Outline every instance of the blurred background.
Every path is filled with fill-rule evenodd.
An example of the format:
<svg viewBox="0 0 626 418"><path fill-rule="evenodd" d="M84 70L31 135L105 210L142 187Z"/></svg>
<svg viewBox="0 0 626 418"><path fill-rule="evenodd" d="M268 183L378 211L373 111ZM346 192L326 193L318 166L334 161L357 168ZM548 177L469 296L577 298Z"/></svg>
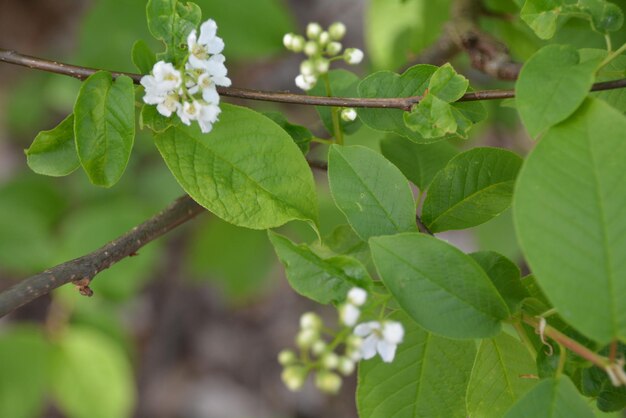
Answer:
<svg viewBox="0 0 626 418"><path fill-rule="evenodd" d="M92 284L95 295L86 299L69 285L0 319L0 417L140 418L261 418L356 417L354 402L355 377L346 379L339 397L321 395L310 383L301 393L291 393L282 386L276 355L283 348L292 346L301 313L313 309L332 318L334 312L308 302L291 291L264 232L236 228L206 213L141 250L138 256L127 259L100 274ZM69 78L0 63L0 289L51 266L92 251L156 213L183 192L162 162L148 133L138 131L133 156L122 181L109 190L92 186L80 170L65 178L45 178L29 171L23 151L39 131L52 128L71 112L80 82ZM366 61L355 71L360 77L376 69L401 69L420 61L420 52L435 41L449 15L450 0L197 0L205 14L219 22L218 34L225 39L227 63L234 86L298 92L293 82L302 58L284 51L281 37L288 32L303 33L307 22L316 21L325 26L342 20L349 29L343 45L365 49ZM0 0L0 48L85 66L134 72L129 53L135 40L143 39L159 50L146 28L145 0ZM489 119L475 129L469 141L453 145L497 145L525 154L530 146L513 110L501 102L488 102ZM516 260L520 259L509 212L486 224L462 233L441 234L466 251L492 248ZM485 2L496 12L479 23L506 41L514 58L522 61L542 45L519 20L501 17L518 9L515 0ZM282 111L291 121L308 127L321 137L328 137L314 109L302 106L283 106L258 102L238 102L256 109ZM324 235L346 221L331 202L324 173L317 173ZM467 58L460 54L452 63L471 79L473 88L512 87L511 83L495 82L469 67ZM364 127L345 141L377 148L383 134ZM313 233L305 224L293 223L279 230L297 241L313 241ZM602 39L567 39L582 45L602 45ZM311 158L324 159L325 146L313 148Z"/></svg>

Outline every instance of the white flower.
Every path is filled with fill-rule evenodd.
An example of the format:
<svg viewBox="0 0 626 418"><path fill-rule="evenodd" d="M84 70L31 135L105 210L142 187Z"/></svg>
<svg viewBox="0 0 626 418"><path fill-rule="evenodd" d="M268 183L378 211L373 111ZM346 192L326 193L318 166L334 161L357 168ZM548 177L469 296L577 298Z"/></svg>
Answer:
<svg viewBox="0 0 626 418"><path fill-rule="evenodd" d="M210 81L217 85L227 87L231 85L231 81L227 76L227 70L224 64L226 58L221 54L216 54L203 61L197 62L195 66L191 66L191 56L186 69L204 71L198 78L205 74L209 77Z"/></svg>
<svg viewBox="0 0 626 418"><path fill-rule="evenodd" d="M216 22L210 18L202 24L200 28L200 35L198 39L195 29L190 32L187 38L188 49L190 53L189 58L189 64L194 68L202 68L204 61L208 60L210 54L220 54L224 48L224 43L222 39L216 36L217 26Z"/></svg>
<svg viewBox="0 0 626 418"><path fill-rule="evenodd" d="M178 108L177 114L181 120L185 125L190 125L192 120L196 120L200 112L200 107L201 107L200 103L196 100L192 102L184 102L182 106Z"/></svg>
<svg viewBox="0 0 626 418"><path fill-rule="evenodd" d="M143 77L140 82L146 91L143 99L146 104L157 105L164 102L172 91L176 91L182 84L182 79L180 71L176 70L172 64L162 61L158 61L153 67L151 74Z"/></svg>
<svg viewBox="0 0 626 418"><path fill-rule="evenodd" d="M204 104L200 104L200 111L197 117L197 120L201 130L204 133L209 133L212 129L212 125L216 122L221 111L217 103L206 103Z"/></svg>
<svg viewBox="0 0 626 418"><path fill-rule="evenodd" d="M350 303L346 303L339 308L339 315L341 322L347 326L352 327L356 324L359 318L361 312L359 308Z"/></svg>
<svg viewBox="0 0 626 418"><path fill-rule="evenodd" d="M288 33L283 36L283 44L287 50L292 50L293 46L293 42L296 35L292 33Z"/></svg>
<svg viewBox="0 0 626 418"><path fill-rule="evenodd" d="M362 306L366 302L367 298L367 292L363 289L358 287L354 287L350 289L347 295L348 302L356 306Z"/></svg>
<svg viewBox="0 0 626 418"><path fill-rule="evenodd" d="M345 50L344 55L344 59L348 64L355 65L361 63L364 57L364 53L359 49L355 48L349 48Z"/></svg>
<svg viewBox="0 0 626 418"><path fill-rule="evenodd" d="M180 106L179 100L179 96L176 94L168 94L164 100L157 104L157 110L162 116L171 117L172 113L177 112Z"/></svg>
<svg viewBox="0 0 626 418"><path fill-rule="evenodd" d="M402 342L404 335L404 329L401 323L394 321L383 321L382 323L377 321L368 322L360 324L355 327L354 334L364 339L360 349L362 357L366 360L375 356L377 352L384 362L390 362L394 360L397 345Z"/></svg>
<svg viewBox="0 0 626 418"><path fill-rule="evenodd" d="M303 90L308 90L312 89L315 85L317 81L317 77L300 74L296 77L295 82L296 85Z"/></svg>

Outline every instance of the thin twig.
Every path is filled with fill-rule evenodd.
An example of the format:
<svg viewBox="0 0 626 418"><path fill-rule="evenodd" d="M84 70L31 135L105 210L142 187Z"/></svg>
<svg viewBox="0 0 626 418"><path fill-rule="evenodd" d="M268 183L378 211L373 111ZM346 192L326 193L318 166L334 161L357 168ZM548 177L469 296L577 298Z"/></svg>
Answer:
<svg viewBox="0 0 626 418"><path fill-rule="evenodd" d="M389 98L346 98L302 95L283 92L274 92L230 87L230 88L218 88L219 93L224 96L244 99L287 103L305 105L369 108L392 108L406 110L410 110L413 105L419 103L421 96ZM70 76L82 80L101 70L92 68L71 65L25 55L12 51L0 48L0 62L8 63L28 67L34 69ZM504 99L515 97L515 90L485 90L466 93L459 101L475 101ZM626 88L626 79L620 79L605 82L597 83L592 86L591 91L597 91ZM114 78L123 75L130 77L137 85L143 75L139 74L110 71Z"/></svg>
<svg viewBox="0 0 626 418"><path fill-rule="evenodd" d="M83 295L90 295L89 283L97 274L123 259L136 253L143 246L196 216L206 210L188 196L182 196L161 212L145 222L93 252L89 254L61 264L43 272L22 280L17 284L0 293L0 317L4 316L21 306L63 285L71 282L75 284Z"/></svg>

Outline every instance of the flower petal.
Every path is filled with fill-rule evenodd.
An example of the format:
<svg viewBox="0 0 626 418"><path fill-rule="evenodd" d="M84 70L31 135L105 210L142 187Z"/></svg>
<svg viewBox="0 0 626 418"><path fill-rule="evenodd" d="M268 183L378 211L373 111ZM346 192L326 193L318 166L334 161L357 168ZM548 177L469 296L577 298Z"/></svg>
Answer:
<svg viewBox="0 0 626 418"><path fill-rule="evenodd" d="M404 329L401 323L394 321L388 321L384 323L382 332L384 340L392 344L398 344L402 342L404 334Z"/></svg>
<svg viewBox="0 0 626 418"><path fill-rule="evenodd" d="M376 321L372 321L368 322L362 323L356 326L353 333L357 336L360 337L365 337L369 335L374 331L372 330L378 329L380 328L380 324Z"/></svg>
<svg viewBox="0 0 626 418"><path fill-rule="evenodd" d="M378 342L376 348L379 354L383 361L389 363L393 361L395 354L397 346L396 344L392 344L388 342L383 340Z"/></svg>
<svg viewBox="0 0 626 418"><path fill-rule="evenodd" d="M360 348L360 352L363 359L367 360L372 358L376 355L377 349L377 344L379 341L375 334L372 334L365 338Z"/></svg>

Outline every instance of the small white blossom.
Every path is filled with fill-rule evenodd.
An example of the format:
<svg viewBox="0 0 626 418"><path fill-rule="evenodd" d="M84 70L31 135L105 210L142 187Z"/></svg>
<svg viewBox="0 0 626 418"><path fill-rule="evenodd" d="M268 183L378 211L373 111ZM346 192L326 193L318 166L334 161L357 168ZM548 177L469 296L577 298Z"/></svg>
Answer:
<svg viewBox="0 0 626 418"><path fill-rule="evenodd" d="M356 324L359 318L361 313L359 308L349 303L346 303L339 308L339 313L340 321L347 326L352 327Z"/></svg>
<svg viewBox="0 0 626 418"><path fill-rule="evenodd" d="M364 57L364 53L359 49L355 48L349 48L345 50L344 55L344 59L348 64L355 65L361 63Z"/></svg>
<svg viewBox="0 0 626 418"><path fill-rule="evenodd" d="M362 306L366 302L367 298L367 292L363 289L358 287L354 287L350 289L347 295L348 302L356 306ZM346 110L348 109L343 109Z"/></svg>
<svg viewBox="0 0 626 418"><path fill-rule="evenodd" d="M222 39L216 36L217 26L216 22L210 18L200 26L200 35L198 38L195 29L190 32L187 38L188 49L190 53L189 60L189 64L194 68L202 68L205 61L209 59L210 55L215 54L220 54L224 48L224 43Z"/></svg>
<svg viewBox="0 0 626 418"><path fill-rule="evenodd" d="M304 76L310 76L315 74L315 67L313 63L309 60L304 60L300 65L300 73Z"/></svg>
<svg viewBox="0 0 626 418"><path fill-rule="evenodd" d="M357 116L357 111L353 108L346 108L341 111L341 119L347 122L351 122L355 120Z"/></svg>
<svg viewBox="0 0 626 418"><path fill-rule="evenodd" d="M177 112L180 106L179 97L177 94L168 94L163 101L157 104L157 110L162 116L171 117L172 113Z"/></svg>
<svg viewBox="0 0 626 418"><path fill-rule="evenodd" d="M213 124L218 121L218 115L222 112L218 104L214 103L206 103L204 104L200 104L200 111L197 117L197 120L201 130L204 133L209 133L212 129Z"/></svg>
<svg viewBox="0 0 626 418"><path fill-rule="evenodd" d="M360 324L355 327L354 334L364 339L360 349L362 357L366 360L372 358L378 353L384 362L389 362L393 361L398 344L402 342L404 335L404 329L401 323L393 321L386 321L382 322L374 321Z"/></svg>
<svg viewBox="0 0 626 418"><path fill-rule="evenodd" d="M192 102L187 102L183 103L182 107L179 108L177 113L182 122L186 125L190 125L192 121L196 120L200 112L201 105L196 99Z"/></svg>

